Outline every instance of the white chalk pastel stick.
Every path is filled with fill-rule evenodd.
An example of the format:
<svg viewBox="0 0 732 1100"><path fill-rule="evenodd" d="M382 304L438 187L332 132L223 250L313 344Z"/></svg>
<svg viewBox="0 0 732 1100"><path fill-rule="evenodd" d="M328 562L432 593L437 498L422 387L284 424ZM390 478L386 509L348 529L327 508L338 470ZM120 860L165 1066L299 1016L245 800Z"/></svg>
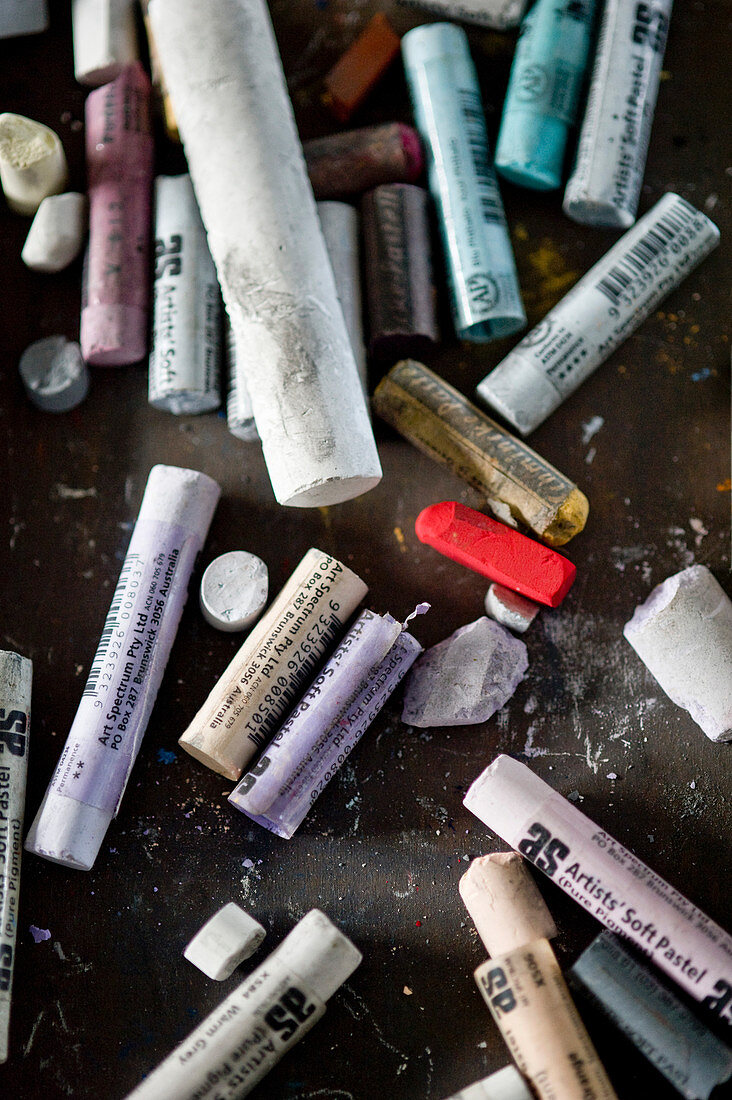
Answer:
<svg viewBox="0 0 732 1100"><path fill-rule="evenodd" d="M44 125L21 115L3 112L0 116L0 182L10 209L17 213L28 216L34 216L44 198L62 192L68 179L67 163L62 144L56 133Z"/></svg>
<svg viewBox="0 0 732 1100"><path fill-rule="evenodd" d="M303 1037L325 1012L326 1002L359 965L363 956L320 910L311 910L293 929L279 947L128 1096L127 1100L197 1100L216 1085L216 1095L236 1100L247 1095L291 1047Z"/></svg>
<svg viewBox="0 0 732 1100"><path fill-rule="evenodd" d="M30 723L32 673L32 662L14 652L0 650L0 806L0 850L2 857L0 864L0 1065L8 1059L8 1035L14 962L19 910L19 894Z"/></svg>
<svg viewBox="0 0 732 1100"><path fill-rule="evenodd" d="M228 978L243 960L248 958L258 949L266 935L264 927L234 902L229 902L215 913L202 927L184 949L184 957L209 977L218 981Z"/></svg>
<svg viewBox="0 0 732 1100"><path fill-rule="evenodd" d="M0 39L44 32L48 26L48 13L46 0L0 0Z"/></svg>
<svg viewBox="0 0 732 1100"><path fill-rule="evenodd" d="M368 393L367 361L363 330L363 311L359 238L360 234L360 219L357 209L345 202L321 201L316 204L321 227L334 275L336 288L364 392Z"/></svg>
<svg viewBox="0 0 732 1100"><path fill-rule="evenodd" d="M732 1023L732 937L671 886L524 765L502 754L471 784L463 803L485 824L542 871L610 929L632 941L689 994L726 1023Z"/></svg>
<svg viewBox="0 0 732 1100"><path fill-rule="evenodd" d="M253 624L265 608L268 594L268 570L264 562L257 556L245 551L231 551L218 557L208 565L201 580L200 595L201 610L207 622L217 629L227 632L240 631Z"/></svg>
<svg viewBox="0 0 732 1100"><path fill-rule="evenodd" d="M532 1096L523 1078L513 1066L507 1066L493 1074L468 1086L447 1100L532 1100Z"/></svg>
<svg viewBox="0 0 732 1100"><path fill-rule="evenodd" d="M670 577L654 589L623 629L624 636L673 702L684 708L713 742L732 741L732 602L708 568L698 563Z"/></svg>
<svg viewBox="0 0 732 1100"><path fill-rule="evenodd" d="M220 406L221 312L219 286L189 175L156 177L154 218L155 262L154 269L152 339L149 361L149 402L154 407L177 415L205 413Z"/></svg>
<svg viewBox="0 0 732 1100"><path fill-rule="evenodd" d="M315 206L265 0L219 0L214 4L201 4L199 0L151 0L149 13L209 242L246 379L275 497L282 504L302 507L325 506L353 498L377 485L381 472L368 413Z"/></svg>
<svg viewBox="0 0 732 1100"><path fill-rule="evenodd" d="M86 195L74 192L68 192L58 195L52 195L42 200L32 223L20 257L27 267L40 272L55 273L64 269L77 258L83 245L88 225L88 203Z"/></svg>
<svg viewBox="0 0 732 1100"><path fill-rule="evenodd" d="M470 23L501 31L513 28L519 25L529 0L396 0L401 6L432 12L450 20Z"/></svg>
<svg viewBox="0 0 732 1100"><path fill-rule="evenodd" d="M72 0L72 23L75 79L80 83L97 87L114 80L126 66L139 59L135 21L135 0Z"/></svg>
<svg viewBox="0 0 732 1100"><path fill-rule="evenodd" d="M117 813L149 720L181 617L192 570L205 539L220 493L218 483L201 472L169 466L152 467L131 540L83 695L57 767L26 840L26 849L47 859L76 869L91 869L112 820Z"/></svg>
<svg viewBox="0 0 732 1100"><path fill-rule="evenodd" d="M459 880L459 892L489 955L499 955L537 939L551 939L557 935L556 925L523 859L518 853L511 851L491 854L473 859L468 870Z"/></svg>

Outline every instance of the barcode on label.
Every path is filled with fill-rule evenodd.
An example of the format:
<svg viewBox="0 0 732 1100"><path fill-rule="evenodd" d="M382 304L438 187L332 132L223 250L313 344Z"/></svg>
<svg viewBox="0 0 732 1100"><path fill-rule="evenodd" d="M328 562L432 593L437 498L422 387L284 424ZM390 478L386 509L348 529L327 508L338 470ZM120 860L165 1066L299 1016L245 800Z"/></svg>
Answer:
<svg viewBox="0 0 732 1100"><path fill-rule="evenodd" d="M490 166L484 116L479 94L470 90L460 90L459 95L463 120L474 170L478 178L480 190L479 194L484 222L503 224L505 220L504 213L495 176Z"/></svg>
<svg viewBox="0 0 732 1100"><path fill-rule="evenodd" d="M112 602L108 612L95 656L81 698L95 695L98 682L113 633L119 626L119 615L128 578L132 569L139 561L139 555L134 554L126 556L115 590Z"/></svg>
<svg viewBox="0 0 732 1100"><path fill-rule="evenodd" d="M597 289L602 293L615 305L636 277L643 272L648 265L665 251L673 240L693 222L696 210L683 200L679 200L673 209L663 214L653 225L603 277L597 284Z"/></svg>

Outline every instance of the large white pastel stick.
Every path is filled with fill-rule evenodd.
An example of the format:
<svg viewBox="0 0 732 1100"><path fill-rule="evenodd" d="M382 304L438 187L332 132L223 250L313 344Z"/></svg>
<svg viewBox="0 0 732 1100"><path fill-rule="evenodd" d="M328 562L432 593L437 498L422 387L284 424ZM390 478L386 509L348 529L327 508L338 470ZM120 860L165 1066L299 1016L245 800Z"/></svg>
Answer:
<svg viewBox="0 0 732 1100"><path fill-rule="evenodd" d="M8 206L17 213L28 216L34 215L45 197L62 192L68 179L67 163L62 144L55 132L42 124L18 114L4 113L0 115L0 181Z"/></svg>
<svg viewBox="0 0 732 1100"><path fill-rule="evenodd" d="M324 506L350 499L374 487L382 477L368 413L315 206L265 0L152 0L149 12L209 242L248 386L275 499L290 506Z"/></svg>
<svg viewBox="0 0 732 1100"><path fill-rule="evenodd" d="M242 961L250 957L259 947L266 935L264 927L234 902L229 902L215 913L196 934L184 949L184 957L214 980L220 981L229 977Z"/></svg>
<svg viewBox="0 0 732 1100"><path fill-rule="evenodd" d="M154 227L155 249L152 338L149 362L149 403L155 407L178 415L204 413L220 406L221 312L219 287L189 175L176 176L158 176L155 181Z"/></svg>
<svg viewBox="0 0 732 1100"><path fill-rule="evenodd" d="M507 1066L493 1074L468 1086L452 1096L447 1100L532 1100L532 1096L523 1078L513 1066Z"/></svg>
<svg viewBox="0 0 732 1100"><path fill-rule="evenodd" d="M55 772L26 840L26 849L69 868L91 869L109 826L117 812L152 711L182 613L192 570L205 539L220 493L219 485L205 474L192 470L160 465L151 470L132 537L77 713Z"/></svg>
<svg viewBox="0 0 732 1100"><path fill-rule="evenodd" d="M694 565L668 578L654 589L645 602L637 607L632 618L624 625L623 634L672 701L684 708L713 742L732 741L732 602L708 568L702 565Z"/></svg>
<svg viewBox="0 0 732 1100"><path fill-rule="evenodd" d="M687 992L726 1023L732 1023L732 937L638 859L524 765L502 754L470 786L463 803L485 824L541 870L610 929L632 941Z"/></svg>
<svg viewBox="0 0 732 1100"><path fill-rule="evenodd" d="M75 79L84 85L100 86L115 79L125 66L139 59L135 21L135 0L72 0L72 23Z"/></svg>
<svg viewBox="0 0 732 1100"><path fill-rule="evenodd" d="M0 651L0 1065L8 1058L8 1035L15 950L18 922L23 820L24 816L30 725L32 662L14 652Z"/></svg>
<svg viewBox="0 0 732 1100"><path fill-rule="evenodd" d="M14 37L29 34L39 33L46 30L48 26L48 13L46 0L0 0L0 39Z"/></svg>
<svg viewBox="0 0 732 1100"><path fill-rule="evenodd" d="M307 552L269 609L251 632L212 690L179 741L182 748L208 767L230 779L239 780L246 764L271 740L284 716L302 692L318 665L345 629L345 624L368 590L363 581L335 558L313 547Z"/></svg>
<svg viewBox="0 0 732 1100"><path fill-rule="evenodd" d="M363 331L363 311L359 238L360 234L359 214L356 208L344 202L330 201L321 201L316 204L320 223L334 275L337 292L364 392L368 394L367 362Z"/></svg>
<svg viewBox="0 0 732 1100"><path fill-rule="evenodd" d="M79 255L86 235L88 222L88 202L86 196L73 191L58 195L52 195L43 199L33 220L21 254L22 261L31 269L46 273L55 273L65 268Z"/></svg>
<svg viewBox="0 0 732 1100"><path fill-rule="evenodd" d="M363 956L320 910L311 910L295 927L277 949L170 1054L167 1059L128 1096L127 1100L195 1100L214 1095L233 1100L246 1096L292 1046L299 1041L324 1014L327 1001L359 965Z"/></svg>
<svg viewBox="0 0 732 1100"><path fill-rule="evenodd" d="M537 939L551 939L557 935L556 925L521 856L512 851L491 854L473 859L468 870L459 880L459 892L489 956L499 955Z"/></svg>
<svg viewBox="0 0 732 1100"><path fill-rule="evenodd" d="M422 651L422 646L403 628L379 665L366 671L365 677L345 699L341 710L321 716L319 695L327 677L336 675L344 650L337 650L298 706L252 770L245 775L229 797L229 801L250 819L284 839L290 839L307 815L313 804L345 761ZM258 786L272 764L279 765L281 755L289 765L280 772L284 777L267 805L257 813L251 809L250 796L258 794ZM297 731L308 730L302 716L312 717L311 730L318 733L315 740L305 738L307 748L300 745ZM266 800L259 795L259 806Z"/></svg>

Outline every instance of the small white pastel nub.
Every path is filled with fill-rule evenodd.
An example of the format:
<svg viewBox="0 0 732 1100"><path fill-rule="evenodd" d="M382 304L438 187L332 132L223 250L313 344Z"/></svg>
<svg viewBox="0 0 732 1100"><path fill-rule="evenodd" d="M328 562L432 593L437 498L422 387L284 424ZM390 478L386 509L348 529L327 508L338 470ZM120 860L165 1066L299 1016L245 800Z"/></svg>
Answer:
<svg viewBox="0 0 732 1100"><path fill-rule="evenodd" d="M512 1066L506 1066L501 1070L463 1089L448 1100L532 1100L532 1096L524 1080L516 1068Z"/></svg>
<svg viewBox="0 0 732 1100"><path fill-rule="evenodd" d="M533 601L528 599L497 583L492 583L487 591L485 599L485 608L487 615L502 625L518 633L524 633L532 623L539 610L539 605Z"/></svg>
<svg viewBox="0 0 732 1100"><path fill-rule="evenodd" d="M75 79L80 83L96 87L114 80L126 65L133 63L139 59L135 22L135 0L72 0L72 19Z"/></svg>
<svg viewBox="0 0 732 1100"><path fill-rule="evenodd" d="M268 570L266 564L257 556L245 551L231 551L220 556L210 563L202 577L200 593L200 606L206 621L215 628L227 632L234 632L243 630L255 622L266 606L268 594Z"/></svg>
<svg viewBox="0 0 732 1100"><path fill-rule="evenodd" d="M3 112L0 116L0 182L10 209L19 214L30 216L34 215L45 197L63 192L68 176L66 157L60 140L54 132L44 125L21 115Z"/></svg>
<svg viewBox="0 0 732 1100"><path fill-rule="evenodd" d="M210 978L221 981L229 977L238 966L258 949L267 934L264 927L234 902L229 902L214 914L191 940L184 951L184 957Z"/></svg>
<svg viewBox="0 0 732 1100"><path fill-rule="evenodd" d="M28 397L37 408L50 412L66 412L76 407L85 399L89 386L89 371L82 357L79 344L68 340L62 336L52 336L35 342L28 347L22 355L19 364L19 372Z"/></svg>
<svg viewBox="0 0 732 1100"><path fill-rule="evenodd" d="M88 202L85 195L77 192L68 192L63 194L49 196L42 201L32 223L20 257L28 268L45 273L55 273L64 269L76 259L80 252L86 235L88 222Z"/></svg>

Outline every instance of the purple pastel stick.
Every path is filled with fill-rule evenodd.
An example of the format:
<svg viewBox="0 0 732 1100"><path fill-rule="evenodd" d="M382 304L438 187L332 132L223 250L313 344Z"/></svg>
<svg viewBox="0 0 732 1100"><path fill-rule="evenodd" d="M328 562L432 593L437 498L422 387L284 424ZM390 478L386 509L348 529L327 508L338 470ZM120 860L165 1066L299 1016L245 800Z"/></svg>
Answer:
<svg viewBox="0 0 732 1100"><path fill-rule="evenodd" d="M229 801L249 818L280 837L290 839L304 819L312 805L366 731L421 652L423 647L403 628L377 668L373 666L357 686L352 686L352 695L338 715L326 722L319 720L319 735L306 751L298 751L297 723L288 721L289 733L282 729L253 770L246 774L229 797ZM261 812L251 812L251 794L281 752L289 763L288 774L268 806ZM301 713L309 692L296 710ZM317 706L313 710L316 719L320 712ZM335 661L337 652L328 664Z"/></svg>
<svg viewBox="0 0 732 1100"><path fill-rule="evenodd" d="M86 149L90 211L88 262L82 308L80 342L83 355L88 364L113 366L134 363L146 357L150 287L151 192L153 176L153 141L150 118L150 82L140 63L127 66L117 79L92 92L86 100Z"/></svg>

